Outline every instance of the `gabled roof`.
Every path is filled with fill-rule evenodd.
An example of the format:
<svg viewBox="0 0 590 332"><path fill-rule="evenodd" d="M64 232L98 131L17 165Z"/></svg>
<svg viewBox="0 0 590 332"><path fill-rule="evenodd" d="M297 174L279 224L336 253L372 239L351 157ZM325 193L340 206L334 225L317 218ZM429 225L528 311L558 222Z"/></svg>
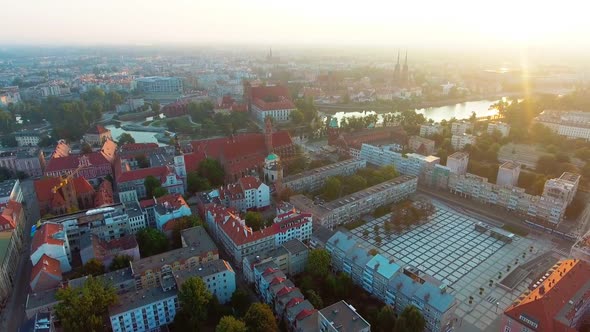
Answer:
<svg viewBox="0 0 590 332"><path fill-rule="evenodd" d="M100 152L103 156L107 160L111 163L113 163L115 159L116 155L117 145L113 140L107 139L104 143L100 151Z"/></svg>
<svg viewBox="0 0 590 332"><path fill-rule="evenodd" d="M64 245L64 240L55 237L54 235L60 232L63 232L63 226L60 224L52 223L46 222L48 223L43 223L41 227L36 231L33 237L31 247L31 253L33 253L40 247L44 244L60 245Z"/></svg>
<svg viewBox="0 0 590 332"><path fill-rule="evenodd" d="M44 202L57 200L59 202L63 201L63 197L59 191L55 195L51 190L60 183L61 179L56 177L52 178L46 178L34 181L34 184L36 195L39 202ZM72 179L77 194L81 194L93 192L94 190L92 186L85 178L80 177ZM56 198L55 196L62 196Z"/></svg>
<svg viewBox="0 0 590 332"><path fill-rule="evenodd" d="M117 182L123 182L134 181L144 179L149 176L152 176L158 179L162 180L169 172L168 166L159 166L157 167L153 167L140 169L121 172L117 179L116 178Z"/></svg>
<svg viewBox="0 0 590 332"><path fill-rule="evenodd" d="M107 129L103 126L101 125L97 125L92 127L88 130L87 134L94 134L98 135L108 133L111 131Z"/></svg>
<svg viewBox="0 0 590 332"><path fill-rule="evenodd" d="M152 150L158 149L158 144L156 143L128 143L121 146L121 152L143 151Z"/></svg>
<svg viewBox="0 0 590 332"><path fill-rule="evenodd" d="M58 158L53 158L48 161L45 171L46 173L64 171L76 169L81 163L80 158L87 158L90 165L89 167L97 166L106 164L110 164L110 163L101 152L93 152L88 154L80 155L70 155Z"/></svg>
<svg viewBox="0 0 590 332"><path fill-rule="evenodd" d="M536 288L528 294L522 296L504 311L506 315L535 331L572 332L577 330L569 326L569 322L573 319L578 307L587 300L590 293L590 264L574 259L568 259L560 262L554 266L545 280ZM532 326L531 322L537 325Z"/></svg>
<svg viewBox="0 0 590 332"><path fill-rule="evenodd" d="M45 254L43 254L37 263L33 266L32 270L30 283L33 291L35 292L53 288L61 283L62 277L62 273L60 265L60 261L49 256Z"/></svg>
<svg viewBox="0 0 590 332"><path fill-rule="evenodd" d="M22 213L22 204L14 200L10 199L6 205L2 210L0 217L0 229L3 230L11 229L15 229L17 225L16 224L18 216Z"/></svg>

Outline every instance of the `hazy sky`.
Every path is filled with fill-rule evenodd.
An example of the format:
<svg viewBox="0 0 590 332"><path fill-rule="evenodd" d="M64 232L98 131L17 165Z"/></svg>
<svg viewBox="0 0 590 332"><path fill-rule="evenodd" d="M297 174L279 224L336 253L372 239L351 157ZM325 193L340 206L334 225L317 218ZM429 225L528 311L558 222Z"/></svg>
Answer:
<svg viewBox="0 0 590 332"><path fill-rule="evenodd" d="M170 44L253 43L269 45L292 44L376 45L400 47L427 45L438 46L450 44L468 46L511 45L555 46L572 45L586 49L590 44L590 21L587 17L590 7L585 1L505 0L484 1L472 0L408 0L404 1L386 0L349 1L345 0L300 0L292 1L270 0L71 0L22 0L16 1L0 0L2 11L0 22L0 43L37 44Z"/></svg>

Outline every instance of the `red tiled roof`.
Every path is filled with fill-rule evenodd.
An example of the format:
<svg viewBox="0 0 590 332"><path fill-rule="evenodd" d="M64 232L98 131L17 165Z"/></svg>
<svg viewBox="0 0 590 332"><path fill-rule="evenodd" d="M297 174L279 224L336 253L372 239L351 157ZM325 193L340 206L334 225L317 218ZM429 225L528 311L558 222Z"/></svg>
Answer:
<svg viewBox="0 0 590 332"><path fill-rule="evenodd" d="M302 320L307 317L312 315L318 310L314 309L304 309L296 316L296 320Z"/></svg>
<svg viewBox="0 0 590 332"><path fill-rule="evenodd" d="M102 261L106 256L112 256L117 253L123 250L127 250L132 249L138 247L138 244L134 235L128 235L109 241L104 241L93 234L92 239L91 238L94 257Z"/></svg>
<svg viewBox="0 0 590 332"><path fill-rule="evenodd" d="M52 172L56 172L76 169L80 164L80 158L87 157L90 165L89 167L102 165L110 163L101 152L94 152L89 154L81 155L70 155L58 158L51 158L47 164L45 172L48 173Z"/></svg>
<svg viewBox="0 0 590 332"><path fill-rule="evenodd" d="M199 152L195 152L189 153L183 155L186 170L187 174L188 172L197 171L200 163L202 161L206 158L204 152L200 151Z"/></svg>
<svg viewBox="0 0 590 332"><path fill-rule="evenodd" d="M287 279L280 277L275 277L275 279L274 277L270 283L270 285L274 285L282 283Z"/></svg>
<svg viewBox="0 0 590 332"><path fill-rule="evenodd" d="M101 125L97 125L92 127L91 127L87 133L90 134L98 134L96 135L104 134L109 132L111 131L107 129Z"/></svg>
<svg viewBox="0 0 590 332"><path fill-rule="evenodd" d="M515 303L505 310L505 314L524 325L529 326L519 318L523 315L530 319L536 320L539 325L535 328L528 326L537 331L570 332L574 332L574 329L557 320L558 314L579 291L586 286L590 279L590 264L579 260L568 259L561 262L556 265L554 270L545 280L541 285L532 291L521 300Z"/></svg>
<svg viewBox="0 0 590 332"><path fill-rule="evenodd" d="M157 204L154 200L155 199L151 198L149 199L145 199L140 201L140 205L142 209L143 208L154 206Z"/></svg>
<svg viewBox="0 0 590 332"><path fill-rule="evenodd" d="M70 151L70 147L63 141L60 140L57 144L51 157L52 159L56 158L60 158L68 156Z"/></svg>
<svg viewBox="0 0 590 332"><path fill-rule="evenodd" d="M43 254L37 263L33 266L31 276L31 281L36 278L39 273L43 272L57 276L61 279L62 273L60 266L60 261L49 256L45 254Z"/></svg>
<svg viewBox="0 0 590 332"><path fill-rule="evenodd" d="M176 210L182 207L183 206L188 206L188 205L181 194L176 193L174 194L170 194L157 198L158 205L159 204L161 204L168 203L170 207L174 208Z"/></svg>
<svg viewBox="0 0 590 332"><path fill-rule="evenodd" d="M117 144L113 141L109 139L107 139L104 143L100 151L100 152L105 158L107 160L111 163L113 162L116 156L116 154Z"/></svg>
<svg viewBox="0 0 590 332"><path fill-rule="evenodd" d="M246 226L244 221L239 219L236 217L232 217L227 220L220 223L220 227L225 234L238 246L265 238L265 237L274 236L273 227L259 230L254 232L250 227Z"/></svg>
<svg viewBox="0 0 590 332"><path fill-rule="evenodd" d="M288 89L284 86L280 85L273 86L259 86L250 88L250 97L254 99L255 98L281 97L289 98L289 93Z"/></svg>
<svg viewBox="0 0 590 332"><path fill-rule="evenodd" d="M22 213L22 204L13 200L11 198L3 209L0 215L0 229L3 230L11 229L15 229L17 225L16 224L18 216Z"/></svg>
<svg viewBox="0 0 590 332"><path fill-rule="evenodd" d="M281 290L277 292L277 297L280 297L284 295L289 293L298 288L286 286L281 289Z"/></svg>
<svg viewBox="0 0 590 332"><path fill-rule="evenodd" d="M261 274L264 276L269 275L267 274L271 274L278 271L278 270L275 269L271 267L269 267Z"/></svg>
<svg viewBox="0 0 590 332"><path fill-rule="evenodd" d="M173 231L176 226L181 220L181 218L176 218L166 222L162 227L162 231L164 232Z"/></svg>
<svg viewBox="0 0 590 332"><path fill-rule="evenodd" d="M261 99L254 99L252 103L258 107L260 109L264 111L280 110L289 109L295 109L295 105L294 104L291 100L284 98L282 98L277 101L267 102Z"/></svg>
<svg viewBox="0 0 590 332"><path fill-rule="evenodd" d="M160 166L156 167L153 167L122 172L117 178L117 182L124 182L133 181L137 180L144 179L148 176L153 176L159 179L161 179L166 176L169 172L167 166Z"/></svg>
<svg viewBox="0 0 590 332"><path fill-rule="evenodd" d="M63 245L64 241L60 239L57 239L53 237L57 232L63 231L63 226L59 224L51 223L45 223L36 231L32 240L31 249L31 253L33 253L40 247L45 243L55 245Z"/></svg>
<svg viewBox="0 0 590 332"><path fill-rule="evenodd" d="M300 303L304 301L304 299L302 298L296 297L287 302L286 307L287 308L294 306L295 306Z"/></svg>
<svg viewBox="0 0 590 332"><path fill-rule="evenodd" d="M121 146L121 151L124 152L128 152L142 150L151 150L159 148L157 143L129 143Z"/></svg>
<svg viewBox="0 0 590 332"><path fill-rule="evenodd" d="M61 196L61 193L53 194L52 189L60 183L61 179L56 177L52 178L46 178L34 181L34 184L36 195L39 202L53 201L55 199L55 196ZM80 177L73 179L75 189L77 194L89 193L94 191L93 186L85 179Z"/></svg>
<svg viewBox="0 0 590 332"><path fill-rule="evenodd" d="M112 184L108 180L104 179L99 186L98 190L97 190L94 203L95 207L98 207L112 204L114 203L113 194Z"/></svg>
<svg viewBox="0 0 590 332"><path fill-rule="evenodd" d="M240 185L243 190L256 189L258 189L261 184L260 180L257 178L253 176L247 176L240 178L238 181Z"/></svg>

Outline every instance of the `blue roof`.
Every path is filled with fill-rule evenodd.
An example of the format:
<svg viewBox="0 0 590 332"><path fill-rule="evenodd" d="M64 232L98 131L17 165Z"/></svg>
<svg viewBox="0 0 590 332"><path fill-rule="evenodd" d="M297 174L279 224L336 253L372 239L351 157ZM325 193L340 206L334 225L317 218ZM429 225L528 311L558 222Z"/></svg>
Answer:
<svg viewBox="0 0 590 332"><path fill-rule="evenodd" d="M377 253L365 266L374 270L376 265L379 264L376 272L383 276L387 279L390 279L393 275L399 271L401 267L395 263L391 263L388 259L381 255Z"/></svg>
<svg viewBox="0 0 590 332"><path fill-rule="evenodd" d="M408 276L402 273L400 273L391 280L388 288L392 290L393 292L398 293L398 292L404 295L411 299L417 290L421 285L417 282L412 279Z"/></svg>
<svg viewBox="0 0 590 332"><path fill-rule="evenodd" d="M416 292L414 296L419 300L426 303L440 312L445 312L452 306L455 301L455 297L451 294L447 293L443 293L439 287L429 282L425 282ZM426 302L426 297L428 299Z"/></svg>
<svg viewBox="0 0 590 332"><path fill-rule="evenodd" d="M327 244L331 245L345 252L347 252L350 248L354 246L356 242L351 234L343 232L344 231L337 231L333 236L329 238Z"/></svg>
<svg viewBox="0 0 590 332"><path fill-rule="evenodd" d="M372 256L369 254L367 249L363 247L359 246L355 246L351 248L346 252L346 259L351 261L356 265L362 266L364 268L368 261L372 260Z"/></svg>

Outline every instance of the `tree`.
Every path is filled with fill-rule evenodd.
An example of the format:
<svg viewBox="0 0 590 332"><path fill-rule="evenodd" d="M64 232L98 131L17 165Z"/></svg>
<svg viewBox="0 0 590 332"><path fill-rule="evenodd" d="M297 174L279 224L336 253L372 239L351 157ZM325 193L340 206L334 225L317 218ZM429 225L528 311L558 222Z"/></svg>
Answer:
<svg viewBox="0 0 590 332"><path fill-rule="evenodd" d="M424 331L425 327L425 320L421 312L414 306L410 305L404 309L400 316L404 318L406 330L411 331Z"/></svg>
<svg viewBox="0 0 590 332"><path fill-rule="evenodd" d="M231 301L231 307L235 310L237 315L242 316L247 310L250 303L249 295L247 292L240 288L239 288L232 294Z"/></svg>
<svg viewBox="0 0 590 332"><path fill-rule="evenodd" d="M129 143L133 144L134 142L135 144L135 140L131 134L127 133L122 133L118 138L118 145L120 146Z"/></svg>
<svg viewBox="0 0 590 332"><path fill-rule="evenodd" d="M310 289L305 292L305 296L309 301L315 308L322 308L324 307L322 298L314 291L315 290Z"/></svg>
<svg viewBox="0 0 590 332"><path fill-rule="evenodd" d="M146 189L146 197L148 198L152 198L155 194L156 187L157 188L161 188L161 184L160 180L151 175L150 175L146 177L144 181L144 185Z"/></svg>
<svg viewBox="0 0 590 332"><path fill-rule="evenodd" d="M190 330L197 330L202 321L206 320L208 315L208 306L211 301L213 296L202 279L199 277L189 277L182 285L178 293L178 298L180 303L181 309L184 313L190 313L188 320L189 326L193 328Z"/></svg>
<svg viewBox="0 0 590 332"><path fill-rule="evenodd" d="M190 172L188 172L187 177L187 190L191 193L195 193L200 191L207 190L211 188L211 186L209 182L206 178L200 176L198 172L194 171Z"/></svg>
<svg viewBox="0 0 590 332"><path fill-rule="evenodd" d="M153 192L153 197L158 198L163 196L167 194L169 194L168 193L167 189L164 188L160 186L160 187L155 188Z"/></svg>
<svg viewBox="0 0 590 332"><path fill-rule="evenodd" d="M65 332L90 331L102 331L104 323L103 316L107 314L107 310L109 306L117 303L118 299L115 289L101 280L90 276L80 288L67 287L59 289L56 294L56 298L59 302L55 308L55 312L60 321Z"/></svg>
<svg viewBox="0 0 590 332"><path fill-rule="evenodd" d="M115 271L117 270L126 268L130 266L130 262L133 261L133 257L132 257L128 255L116 255L113 259L109 267L110 272L111 271Z"/></svg>
<svg viewBox="0 0 590 332"><path fill-rule="evenodd" d="M290 114L290 116L292 123L297 124L301 124L304 120L304 115L302 111L295 109L297 110L293 110Z"/></svg>
<svg viewBox="0 0 590 332"><path fill-rule="evenodd" d="M86 142L81 145L80 153L85 154L92 153L92 147Z"/></svg>
<svg viewBox="0 0 590 332"><path fill-rule="evenodd" d="M148 159L145 154L140 154L135 157L135 161L137 162L139 168L146 168L150 167L150 163Z"/></svg>
<svg viewBox="0 0 590 332"><path fill-rule="evenodd" d="M255 231L260 230L264 225L264 219L261 213L259 212L252 211L248 211L245 216L245 222L247 226L252 228Z"/></svg>
<svg viewBox="0 0 590 332"><path fill-rule="evenodd" d="M306 271L315 277L323 279L327 275L329 271L330 261L330 255L328 251L324 249L314 249L309 252L308 259L306 266Z"/></svg>
<svg viewBox="0 0 590 332"><path fill-rule="evenodd" d="M172 232L173 246L175 248L181 248L182 246L181 232L185 229L201 225L203 224L201 220L198 216L194 215L186 216L176 219Z"/></svg>
<svg viewBox="0 0 590 332"><path fill-rule="evenodd" d="M383 306L377 315L377 324L376 331L388 332L392 330L395 325L396 321L396 315L392 307L388 306Z"/></svg>
<svg viewBox="0 0 590 332"><path fill-rule="evenodd" d="M271 309L267 304L261 303L253 303L248 310L244 318L244 321L247 327L248 331L257 331L271 332L278 331L278 327L273 313Z"/></svg>
<svg viewBox="0 0 590 332"><path fill-rule="evenodd" d="M159 102L158 101L154 101L151 106L152 110L155 113L153 114L158 114L160 113L160 109L161 107Z"/></svg>
<svg viewBox="0 0 590 332"><path fill-rule="evenodd" d="M231 316L223 316L216 327L215 332L246 332L247 330L246 326L244 322L235 318Z"/></svg>
<svg viewBox="0 0 590 332"><path fill-rule="evenodd" d="M146 228L141 230L136 234L137 240L140 250L141 257L146 257L158 254L164 252L168 250L168 240L165 234L157 229L151 228Z"/></svg>
<svg viewBox="0 0 590 332"><path fill-rule="evenodd" d="M101 275L105 273L105 267L102 262L97 259L93 258L86 262L83 267L84 275L88 275L97 276Z"/></svg>
<svg viewBox="0 0 590 332"><path fill-rule="evenodd" d="M3 147L16 147L18 144L16 140L15 135L6 135L2 137L1 142Z"/></svg>
<svg viewBox="0 0 590 332"><path fill-rule="evenodd" d="M324 187L323 193L324 197L328 200L333 200L339 197L340 197L342 190L342 184L341 182L338 178L334 177L328 177L326 180Z"/></svg>
<svg viewBox="0 0 590 332"><path fill-rule="evenodd" d="M224 184L225 171L219 162L215 159L207 158L200 163L198 168L198 172L200 176L207 179L211 185L216 187Z"/></svg>

